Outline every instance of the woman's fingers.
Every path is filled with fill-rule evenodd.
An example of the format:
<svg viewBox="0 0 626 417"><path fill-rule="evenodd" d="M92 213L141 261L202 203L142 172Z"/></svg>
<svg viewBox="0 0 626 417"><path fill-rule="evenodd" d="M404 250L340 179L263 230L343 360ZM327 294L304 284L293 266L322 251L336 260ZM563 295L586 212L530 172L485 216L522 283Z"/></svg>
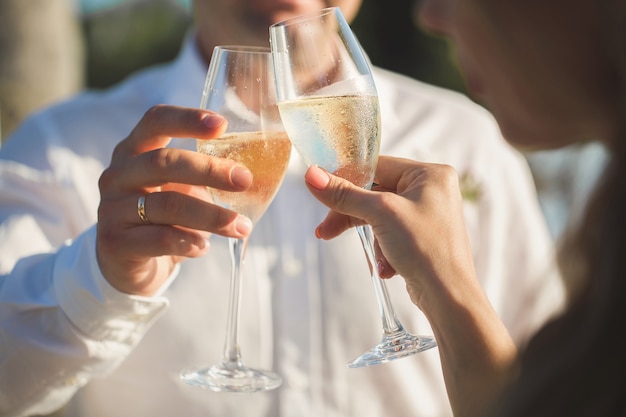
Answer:
<svg viewBox="0 0 626 417"><path fill-rule="evenodd" d="M394 192L399 192L407 187L424 169L433 166L433 164L422 163L408 159L385 156L380 156L378 162L375 175L375 180L379 189Z"/></svg>
<svg viewBox="0 0 626 417"><path fill-rule="evenodd" d="M404 159L381 157L376 173L376 191L369 191L353 185L347 181L329 174L318 167L310 167L305 174L307 185L314 196L332 210L315 232L318 237L330 239L352 226L367 223L371 225L376 236L378 268L383 277L393 276L397 271L402 274L415 270L415 262L419 261L423 265L429 265L443 259L464 257L467 248L458 242L465 242L462 205L462 200L458 186L458 176L451 166L420 163Z"/></svg>
<svg viewBox="0 0 626 417"><path fill-rule="evenodd" d="M357 218L345 215L331 210L326 217L315 230L315 234L318 239L330 240L338 236L347 230L353 227L364 224L365 222Z"/></svg>
<svg viewBox="0 0 626 417"><path fill-rule="evenodd" d="M317 166L310 166L305 173L305 179L307 186L312 194L321 202L341 214L348 214L364 221L369 214L370 208L368 204L371 200L367 195L370 191L362 189L343 179L329 174L324 170Z"/></svg>
<svg viewBox="0 0 626 417"><path fill-rule="evenodd" d="M374 245L375 258L377 262L376 268L377 266L378 273L381 278L391 278L396 275L396 271L384 255L378 240L379 239L375 238Z"/></svg>
<svg viewBox="0 0 626 417"><path fill-rule="evenodd" d="M373 194L337 177L329 176L325 171L318 167L310 167L305 174L305 179L310 190L320 201L333 208L321 224L317 227L315 232L317 237L323 239L332 239L352 227L365 224L365 219L372 214L371 210ZM377 260L376 267L381 278L391 278L397 273L384 256L377 239L375 239L375 256ZM331 189L330 193L324 192ZM350 215L342 213L350 213Z"/></svg>

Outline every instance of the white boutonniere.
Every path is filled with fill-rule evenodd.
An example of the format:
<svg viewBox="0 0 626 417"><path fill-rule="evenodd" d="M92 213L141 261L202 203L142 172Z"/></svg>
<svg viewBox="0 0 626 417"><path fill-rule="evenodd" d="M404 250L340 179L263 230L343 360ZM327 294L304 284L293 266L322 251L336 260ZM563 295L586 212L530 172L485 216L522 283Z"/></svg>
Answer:
<svg viewBox="0 0 626 417"><path fill-rule="evenodd" d="M466 171L460 175L459 180L460 189L463 199L468 202L477 203L482 195L482 189L481 185L470 173Z"/></svg>

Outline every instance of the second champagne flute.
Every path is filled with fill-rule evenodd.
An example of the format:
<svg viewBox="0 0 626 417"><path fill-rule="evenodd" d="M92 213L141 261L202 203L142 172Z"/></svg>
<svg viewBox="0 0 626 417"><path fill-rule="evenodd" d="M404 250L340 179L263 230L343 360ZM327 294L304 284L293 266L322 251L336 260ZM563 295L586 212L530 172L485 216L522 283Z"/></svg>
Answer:
<svg viewBox="0 0 626 417"><path fill-rule="evenodd" d="M283 122L291 140L307 165L317 165L364 188L371 188L378 157L380 138L380 114L377 93L367 59L339 7L330 7L308 15L300 16L277 23L270 27L270 41L276 74L278 104ZM358 226L358 230L370 269L383 325L383 334L381 342L351 362L348 367L369 366L408 356L436 346L433 336L416 336L407 332L396 316L384 281L378 276L374 251L374 241L370 226Z"/></svg>
<svg viewBox="0 0 626 417"><path fill-rule="evenodd" d="M214 156L231 159L247 167L253 174L253 184L246 192L227 192L211 188L211 193L216 203L246 216L256 223L266 210L278 190L286 171L291 151L291 143L283 128L276 104L271 56L267 48L232 46L219 46L214 49L203 93L201 107L218 113L225 117L228 123L226 132L219 139L197 140L198 152ZM213 366L187 369L181 372L181 379L190 384L215 391L248 392L269 390L279 387L282 381L280 376L270 371L251 368L244 365L238 343L238 323L242 278L241 270L247 239L229 238L232 267L226 338L222 360Z"/></svg>

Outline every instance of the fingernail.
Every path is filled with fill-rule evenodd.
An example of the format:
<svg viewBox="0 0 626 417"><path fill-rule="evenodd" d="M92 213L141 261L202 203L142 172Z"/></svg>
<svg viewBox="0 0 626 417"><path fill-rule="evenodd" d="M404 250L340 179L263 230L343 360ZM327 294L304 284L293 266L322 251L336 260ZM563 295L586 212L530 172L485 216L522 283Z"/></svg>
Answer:
<svg viewBox="0 0 626 417"><path fill-rule="evenodd" d="M311 165L305 174L305 181L313 187L319 190L324 190L330 181L330 178L327 172L315 165Z"/></svg>
<svg viewBox="0 0 626 417"><path fill-rule="evenodd" d="M315 235L317 239L321 239L322 238L321 235L321 228L319 225L315 230Z"/></svg>
<svg viewBox="0 0 626 417"><path fill-rule="evenodd" d="M248 218L242 215L238 216L236 221L235 226L236 231L242 235L248 235L251 231L253 227L252 221Z"/></svg>
<svg viewBox="0 0 626 417"><path fill-rule="evenodd" d="M244 189L250 186L253 179L252 174L247 168L240 166L236 166L231 169L230 175L230 179L233 185Z"/></svg>
<svg viewBox="0 0 626 417"><path fill-rule="evenodd" d="M202 248L209 248L211 244L210 241L211 234L207 232L203 233L203 240L202 238L203 244Z"/></svg>
<svg viewBox="0 0 626 417"><path fill-rule="evenodd" d="M384 277L385 269L385 263L380 260L378 260L377 263L377 270L380 277Z"/></svg>
<svg viewBox="0 0 626 417"><path fill-rule="evenodd" d="M222 116L218 115L207 115L202 121L206 127L213 129L217 128L223 125L225 121L225 120Z"/></svg>

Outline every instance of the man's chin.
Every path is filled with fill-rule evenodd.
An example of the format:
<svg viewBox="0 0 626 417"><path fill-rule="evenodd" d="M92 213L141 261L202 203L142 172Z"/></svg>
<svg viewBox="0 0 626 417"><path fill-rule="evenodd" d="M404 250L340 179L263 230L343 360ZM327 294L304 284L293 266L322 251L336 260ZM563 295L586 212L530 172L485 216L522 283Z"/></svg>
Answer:
<svg viewBox="0 0 626 417"><path fill-rule="evenodd" d="M263 26L267 27L275 23L307 13L313 12L323 7L318 1L286 0L278 0L262 10L255 10L249 18L250 24Z"/></svg>
<svg viewBox="0 0 626 417"><path fill-rule="evenodd" d="M271 10L266 10L261 13L257 12L248 13L244 17L246 25L247 31L250 35L251 41L247 44L262 45L261 40L265 39L269 39L269 26L282 21L304 14L319 10L311 3L307 6L302 4L303 2L292 1L292 2L287 1L285 6L281 7L275 7Z"/></svg>
<svg viewBox="0 0 626 417"><path fill-rule="evenodd" d="M311 11L311 10L299 8L300 9L284 10L279 10L272 14L272 24L276 23L295 17L306 13Z"/></svg>

